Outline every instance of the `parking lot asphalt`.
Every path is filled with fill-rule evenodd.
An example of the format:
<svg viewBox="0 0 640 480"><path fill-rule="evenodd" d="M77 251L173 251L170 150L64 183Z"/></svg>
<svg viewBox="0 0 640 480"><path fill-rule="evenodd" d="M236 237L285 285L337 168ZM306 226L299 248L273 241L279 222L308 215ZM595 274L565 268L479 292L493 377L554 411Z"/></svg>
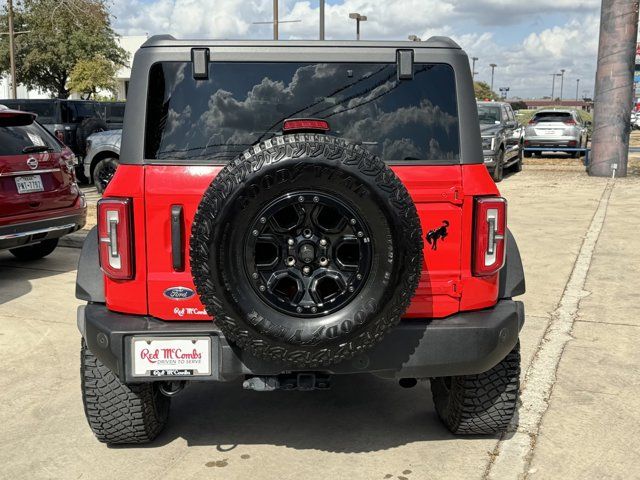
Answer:
<svg viewBox="0 0 640 480"><path fill-rule="evenodd" d="M509 224L518 242L526 269L527 293L523 296L528 314L521 340L523 357L523 401L519 415L520 426L501 438L457 438L449 434L436 417L426 380L413 389L402 389L392 382L366 376L336 379L331 392L246 392L240 384L192 385L173 401L170 424L157 441L147 446L110 448L97 442L85 422L80 395L79 364L80 337L76 327L74 284L79 249L60 248L48 258L27 264L16 262L7 252L0 252L0 347L4 371L0 378L0 478L162 479L167 478L358 479L607 478L640 478L640 455L635 443L640 436L639 320L636 315L640 302L634 288L640 278L640 218L637 200L640 196L640 177L616 180L588 178L580 171L526 168L522 173L508 177L499 187L509 201Z"/></svg>

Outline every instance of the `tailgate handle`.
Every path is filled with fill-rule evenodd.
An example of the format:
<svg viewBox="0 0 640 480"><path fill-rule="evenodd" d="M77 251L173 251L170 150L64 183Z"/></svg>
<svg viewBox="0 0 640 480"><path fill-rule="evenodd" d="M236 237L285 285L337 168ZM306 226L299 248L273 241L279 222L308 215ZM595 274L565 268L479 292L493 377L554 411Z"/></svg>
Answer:
<svg viewBox="0 0 640 480"><path fill-rule="evenodd" d="M171 205L171 240L172 262L174 271L184 271L184 228L183 226L184 222L183 209L182 205Z"/></svg>

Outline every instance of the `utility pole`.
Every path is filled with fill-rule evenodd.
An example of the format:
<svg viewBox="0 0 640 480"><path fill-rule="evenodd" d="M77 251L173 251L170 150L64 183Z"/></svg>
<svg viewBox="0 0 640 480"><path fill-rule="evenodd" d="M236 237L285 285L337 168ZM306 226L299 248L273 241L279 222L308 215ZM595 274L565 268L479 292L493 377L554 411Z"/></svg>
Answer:
<svg viewBox="0 0 640 480"><path fill-rule="evenodd" d="M273 0L273 21L263 21L253 22L251 23L256 25L269 24L273 24L273 39L278 41L279 37L279 23L297 23L302 21L300 20L291 20L281 21L279 20L278 5L278 0ZM324 27L324 23L322 23L321 28L323 31Z"/></svg>
<svg viewBox="0 0 640 480"><path fill-rule="evenodd" d="M563 100L563 91L564 77L565 69L561 69L561 81L560 98L560 102L564 101Z"/></svg>
<svg viewBox="0 0 640 480"><path fill-rule="evenodd" d="M273 39L278 41L279 37L279 14L278 12L279 0L273 0Z"/></svg>
<svg viewBox="0 0 640 480"><path fill-rule="evenodd" d="M602 0L594 106L594 123L591 162L588 167L589 175L606 177L611 176L625 177L627 172L630 126L629 120L633 104L634 72L639 13L639 5L637 0Z"/></svg>
<svg viewBox="0 0 640 480"><path fill-rule="evenodd" d="M11 86L11 98L16 100L17 96L17 82L16 75L15 52L15 45L14 22L13 0L8 0L8 8L9 48L10 64Z"/></svg>
<svg viewBox="0 0 640 480"><path fill-rule="evenodd" d="M358 13L350 13L349 16L350 19L355 19L356 21L356 39L360 41L360 22L368 21L367 20L367 16L364 16Z"/></svg>
<svg viewBox="0 0 640 480"><path fill-rule="evenodd" d="M492 70L491 73L491 91L493 94L494 82L494 71L498 64L492 63L490 66Z"/></svg>
<svg viewBox="0 0 640 480"><path fill-rule="evenodd" d="M576 82L577 83L576 88L576 102L578 102L579 98L579 87L580 79L577 79Z"/></svg>
<svg viewBox="0 0 640 480"><path fill-rule="evenodd" d="M475 70L475 66L476 62L478 59L478 57L472 57L472 80L475 81L475 74L477 73Z"/></svg>
<svg viewBox="0 0 640 480"><path fill-rule="evenodd" d="M319 39L321 40L325 40L325 0L319 0Z"/></svg>

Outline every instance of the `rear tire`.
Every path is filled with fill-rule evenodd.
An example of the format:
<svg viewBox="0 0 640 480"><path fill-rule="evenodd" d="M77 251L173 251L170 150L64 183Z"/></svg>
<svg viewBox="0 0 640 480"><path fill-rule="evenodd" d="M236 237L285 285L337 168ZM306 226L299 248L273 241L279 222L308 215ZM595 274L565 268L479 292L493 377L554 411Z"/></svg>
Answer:
<svg viewBox="0 0 640 480"><path fill-rule="evenodd" d="M145 383L128 385L121 383L114 373L100 362L87 347L82 339L81 354L81 378L82 398L86 417L91 429L99 441L108 444L136 444L147 443L156 438L166 425L169 413L170 399L159 392L158 383Z"/></svg>
<svg viewBox="0 0 640 480"><path fill-rule="evenodd" d="M461 435L478 434L492 434L504 432L507 428L515 412L519 395L520 357L519 341L511 352L499 363L488 371L481 374L449 377L440 377L431 379L431 387L434 404L439 417L452 433Z"/></svg>
<svg viewBox="0 0 640 480"><path fill-rule="evenodd" d="M504 150L500 150L496 160L496 164L493 171L492 176L494 182L498 183L502 181L504 174Z"/></svg>
<svg viewBox="0 0 640 480"><path fill-rule="evenodd" d="M521 172L523 167L523 155L524 153L522 145L519 148L518 157L513 167L513 171L517 173L517 172Z"/></svg>
<svg viewBox="0 0 640 480"><path fill-rule="evenodd" d="M56 238L42 241L32 245L10 249L9 252L19 259L25 261L30 261L42 258L52 253L58 245L58 239Z"/></svg>

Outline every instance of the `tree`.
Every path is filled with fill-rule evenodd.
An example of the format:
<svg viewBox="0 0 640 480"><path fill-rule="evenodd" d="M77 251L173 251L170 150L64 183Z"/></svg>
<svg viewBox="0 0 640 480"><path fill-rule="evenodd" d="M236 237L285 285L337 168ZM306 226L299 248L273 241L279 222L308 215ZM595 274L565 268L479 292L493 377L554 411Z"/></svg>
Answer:
<svg viewBox="0 0 640 480"><path fill-rule="evenodd" d="M125 65L127 60L127 52L117 44L117 36L110 24L110 16L104 0L25 0L15 6L15 17L16 29L30 32L16 37L16 57L18 82L32 88L37 88L46 91L59 98L67 98L71 92L68 85L70 74L80 61L94 60L100 57L106 60L116 67ZM8 47L8 38L4 34L0 39L0 74L9 70ZM6 12L0 17L0 29L7 23Z"/></svg>
<svg viewBox="0 0 640 480"><path fill-rule="evenodd" d="M101 56L91 59L82 59L77 62L70 74L67 87L71 90L80 93L86 100L97 94L98 90L105 90L115 94L116 90L116 84L115 77L117 70L116 64Z"/></svg>
<svg viewBox="0 0 640 480"><path fill-rule="evenodd" d="M475 95L476 99L481 100L496 100L499 98L497 94L491 90L490 86L485 82L480 81L476 81L474 84Z"/></svg>

